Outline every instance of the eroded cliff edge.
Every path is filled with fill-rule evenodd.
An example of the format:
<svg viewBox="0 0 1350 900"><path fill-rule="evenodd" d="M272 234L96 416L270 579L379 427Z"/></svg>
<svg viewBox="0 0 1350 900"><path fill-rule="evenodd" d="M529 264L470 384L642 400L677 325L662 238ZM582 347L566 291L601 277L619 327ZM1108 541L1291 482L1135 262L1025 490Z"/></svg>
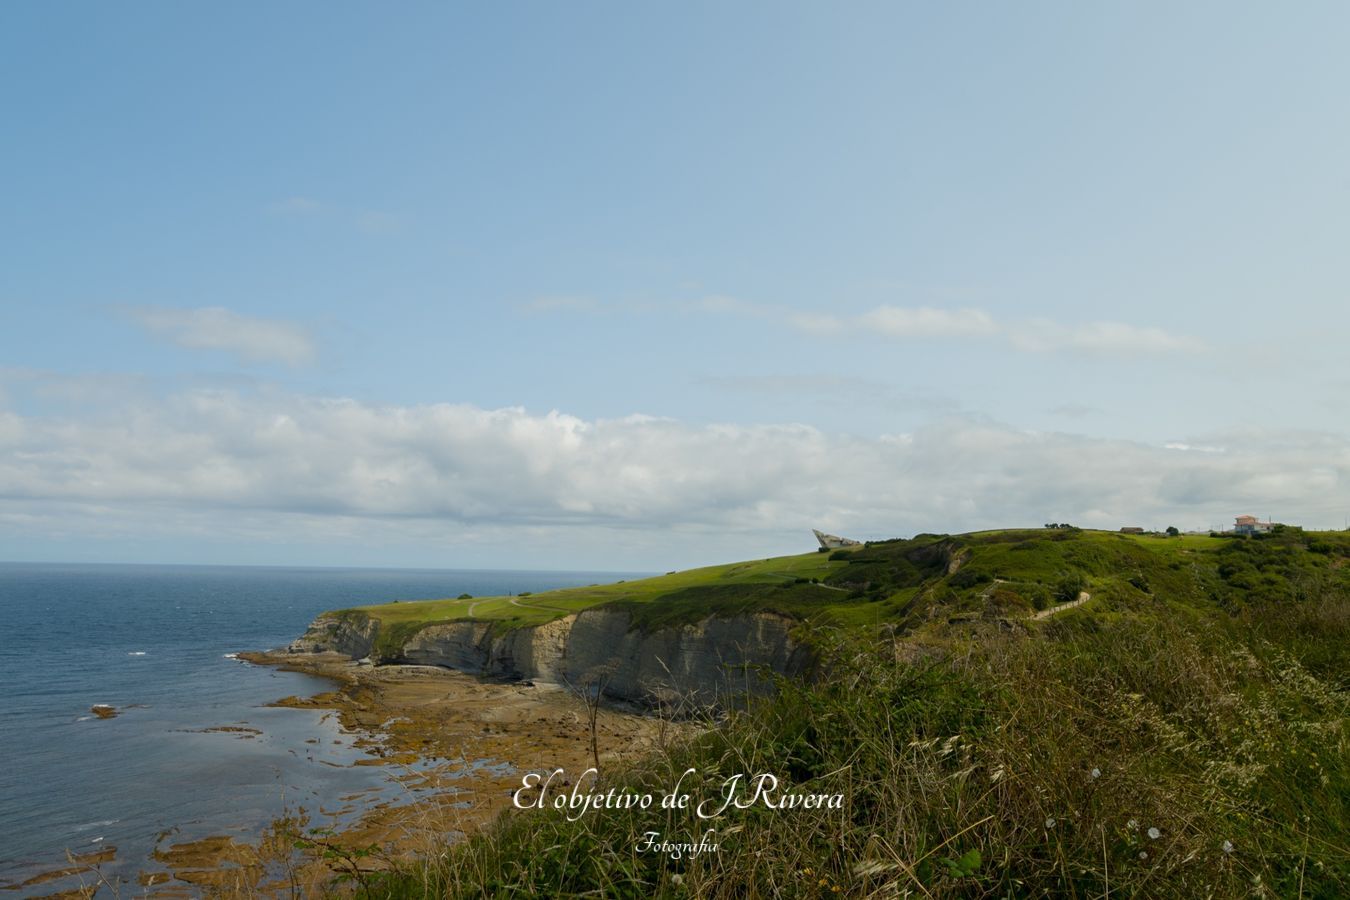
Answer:
<svg viewBox="0 0 1350 900"><path fill-rule="evenodd" d="M379 661L436 665L485 676L583 685L595 679L608 697L646 705L675 702L713 703L728 694L762 693L772 689L771 674L800 676L812 662L810 648L792 637L799 620L773 612L755 612L726 617L710 617L694 623L648 631L637 629L626 611L602 608L588 609L541 625L503 631L489 622L466 620L424 625L406 635L381 634L379 622L358 612L324 613L287 649L292 653L338 652L357 660L371 656Z"/></svg>

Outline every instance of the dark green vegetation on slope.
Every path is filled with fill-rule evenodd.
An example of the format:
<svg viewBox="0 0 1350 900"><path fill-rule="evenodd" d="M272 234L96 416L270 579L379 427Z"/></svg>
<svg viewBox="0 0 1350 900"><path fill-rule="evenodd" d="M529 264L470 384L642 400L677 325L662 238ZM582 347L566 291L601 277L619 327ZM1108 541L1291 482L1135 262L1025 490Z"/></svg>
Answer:
<svg viewBox="0 0 1350 900"><path fill-rule="evenodd" d="M1261 539L1139 537L1076 531L995 532L878 543L839 556L822 580L847 592L810 610L822 665L810 682L783 681L779 693L725 716L692 741L671 744L635 768L605 772L600 791L616 785L660 796L687 767L699 770L694 793L716 793L720 780L735 773L773 773L801 792L845 795L842 811L747 809L705 823L679 810L598 811L571 822L555 811L516 811L435 859L383 876L365 889L370 896L594 896L1337 897L1350 896L1350 536L1286 531ZM679 860L634 849L648 830L674 841L696 841L712 824L720 850ZM1027 616L1083 585L1092 601L1040 622ZM772 604L766 586L749 583L745 603Z"/></svg>
<svg viewBox="0 0 1350 900"><path fill-rule="evenodd" d="M391 658L404 640L426 625L471 619L489 621L504 629L535 625L589 608L622 609L631 615L635 627L648 630L745 612L770 611L795 616L816 627L891 624L912 630L938 618L1002 618L1018 620L1089 590L1095 602L1150 598L1180 611L1264 599L1302 599L1332 588L1350 590L1350 533L1308 533L1290 527L1277 534L1251 540L1220 537L1129 535L1071 529L1004 530L954 536L924 535L827 553L813 553L701 568L630 582L557 590L519 597L468 598L398 603L341 610L342 615L380 620L379 650Z"/></svg>

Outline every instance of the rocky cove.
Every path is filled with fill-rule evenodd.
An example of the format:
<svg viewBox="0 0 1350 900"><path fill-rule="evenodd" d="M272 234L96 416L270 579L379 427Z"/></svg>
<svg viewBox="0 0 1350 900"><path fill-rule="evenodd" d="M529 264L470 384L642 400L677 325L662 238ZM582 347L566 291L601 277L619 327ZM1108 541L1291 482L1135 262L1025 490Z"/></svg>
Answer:
<svg viewBox="0 0 1350 900"><path fill-rule="evenodd" d="M358 611L324 613L287 650L289 654L335 653L376 662L433 665L496 679L599 686L607 698L652 707L678 701L704 707L732 694L763 693L772 689L772 675L800 675L811 664L811 649L792 636L799 620L772 612L747 613L646 630L636 627L626 611L602 608L587 609L540 625L506 630L490 622L462 620L430 624L383 634L381 622Z"/></svg>
<svg viewBox="0 0 1350 900"><path fill-rule="evenodd" d="M305 838L302 819L280 818L253 841L222 835L159 847L142 882L154 892L182 890L182 885L206 886L225 895L251 895L268 890L279 866L305 894L323 894L337 876L351 873L339 863L362 853L361 869L371 872L410 859L437 857L464 835L480 829L505 809L524 772L582 771L597 761L602 770L644 757L706 727L706 719L695 714L729 695L771 691L773 675L801 675L813 661L809 648L792 635L801 620L765 610L643 630L625 611L596 607L533 626L507 628L500 622L467 619L389 626L357 609L319 614L300 637L281 650L237 653L240 661L328 678L334 689L316 695L284 697L270 706L334 712L341 727L367 755L353 766L385 766L404 790L403 802L367 802L358 795L325 798L318 809L356 817L318 844ZM584 685L598 686L610 702L592 710L584 695Z"/></svg>

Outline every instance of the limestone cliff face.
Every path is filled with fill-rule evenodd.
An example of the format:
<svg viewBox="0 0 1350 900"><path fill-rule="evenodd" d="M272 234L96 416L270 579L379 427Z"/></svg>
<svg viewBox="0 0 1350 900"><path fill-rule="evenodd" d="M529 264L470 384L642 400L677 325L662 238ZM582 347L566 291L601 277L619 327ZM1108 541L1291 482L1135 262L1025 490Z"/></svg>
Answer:
<svg viewBox="0 0 1350 900"><path fill-rule="evenodd" d="M774 613L755 613L726 618L709 618L690 625L668 627L648 633L635 629L627 613L600 608L585 611L538 626L495 635L488 623L468 621L426 626L404 642L398 661L444 666L481 675L583 684L598 677L609 697L650 705L675 702L712 703L725 694L762 693L772 688L770 673L799 675L811 661L809 651L791 639L790 632L797 621ZM354 624L326 615L317 619L304 636L291 645L292 652L340 651L356 658L370 654L376 623Z"/></svg>
<svg viewBox="0 0 1350 900"><path fill-rule="evenodd" d="M310 653L335 652L344 654L358 660L370 655L379 626L378 622L363 616L340 616L325 612L313 621L303 635L288 646L288 651L294 653Z"/></svg>

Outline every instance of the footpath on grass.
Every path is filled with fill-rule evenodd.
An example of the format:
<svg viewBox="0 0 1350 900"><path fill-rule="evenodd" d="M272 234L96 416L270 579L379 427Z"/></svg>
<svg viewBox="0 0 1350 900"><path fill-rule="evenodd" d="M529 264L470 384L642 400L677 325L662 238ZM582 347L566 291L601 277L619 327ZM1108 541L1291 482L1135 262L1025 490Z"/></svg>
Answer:
<svg viewBox="0 0 1350 900"><path fill-rule="evenodd" d="M1033 614L1031 618L1035 620L1041 620L1070 609L1080 606L1091 599L1091 595L1085 591L1081 591L1076 600L1040 611Z"/></svg>

